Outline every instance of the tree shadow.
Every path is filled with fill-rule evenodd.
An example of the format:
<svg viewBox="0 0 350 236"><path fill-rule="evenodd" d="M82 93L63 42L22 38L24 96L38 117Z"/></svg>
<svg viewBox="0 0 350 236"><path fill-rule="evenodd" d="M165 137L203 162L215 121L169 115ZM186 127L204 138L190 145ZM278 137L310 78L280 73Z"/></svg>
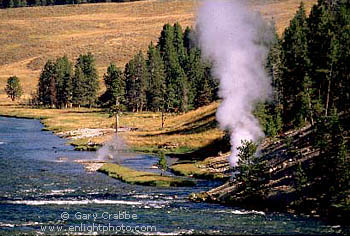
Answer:
<svg viewBox="0 0 350 236"><path fill-rule="evenodd" d="M205 131L209 129L216 128L217 126L217 121L215 120L209 120L215 113L215 111L208 114L193 121L185 123L183 126L185 127L177 130L163 132L159 134L146 134L141 136L144 137L151 137L161 135L166 135L185 134L192 134L199 133ZM194 123L198 123L199 122L205 122L205 123L194 126L189 126Z"/></svg>
<svg viewBox="0 0 350 236"><path fill-rule="evenodd" d="M192 163L195 161L201 161L209 157L216 156L218 156L220 152L221 153L226 153L230 151L231 147L229 139L227 136L220 138L216 139L207 145L194 151L183 154L170 154L169 156L173 157L178 158L181 164Z"/></svg>

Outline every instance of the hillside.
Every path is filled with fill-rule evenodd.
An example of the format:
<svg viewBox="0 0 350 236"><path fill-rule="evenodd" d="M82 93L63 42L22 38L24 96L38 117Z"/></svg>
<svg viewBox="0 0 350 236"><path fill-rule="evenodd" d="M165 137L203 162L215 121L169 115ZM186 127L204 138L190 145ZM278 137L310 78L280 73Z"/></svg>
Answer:
<svg viewBox="0 0 350 236"><path fill-rule="evenodd" d="M198 194L193 194L190 198L194 201L205 201L213 203L218 203L235 206L243 206L250 209L260 209L266 211L280 211L294 213L301 213L315 217L323 217L332 222L343 223L348 224L349 214L350 214L349 207L344 203L348 197L348 190L342 201L343 204L335 204L325 207L324 202L328 201L326 194L321 195L317 194L317 188L320 188L318 181L308 180L305 189L298 193L297 175L299 174L298 169L298 164L301 163L303 170L309 170L314 166L321 151L312 145L312 140L315 135L315 129L308 125L302 128L288 131L272 139L265 139L262 144L261 151L264 158L267 162L269 177L267 183L263 186L264 196L260 198L249 198L242 187L243 183L234 179L220 186L209 191ZM222 169L215 174L226 174L228 169Z"/></svg>
<svg viewBox="0 0 350 236"><path fill-rule="evenodd" d="M21 8L0 10L0 64L0 102L8 102L3 90L7 78L12 75L20 76L26 95L30 94L35 88L42 67L49 58L54 58L66 54L70 59L74 59L81 53L91 52L95 55L100 77L104 73L109 63L113 62L122 67L139 49L145 50L150 41L156 42L162 27L165 23L180 22L183 27L194 25L196 9L199 1L173 0L166 1L156 0L129 3L109 3ZM285 0L281 1L271 0L260 1L256 0L251 0L250 4L253 9L260 11L266 19L274 19L280 34L286 26L299 5L300 0ZM317 0L305 1L308 10Z"/></svg>

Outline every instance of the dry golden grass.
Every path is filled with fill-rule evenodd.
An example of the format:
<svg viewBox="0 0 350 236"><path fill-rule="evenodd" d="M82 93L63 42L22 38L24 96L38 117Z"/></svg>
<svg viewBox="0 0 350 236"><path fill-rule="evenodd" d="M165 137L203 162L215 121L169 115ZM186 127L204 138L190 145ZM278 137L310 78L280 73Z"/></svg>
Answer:
<svg viewBox="0 0 350 236"><path fill-rule="evenodd" d="M150 41L156 42L163 25L169 23L179 22L185 27L195 25L195 13L199 3L195 0L151 0L128 3L112 3L39 7L8 9L0 9L0 103L8 102L3 90L8 77L14 75L20 77L24 90L27 95L35 89L41 68L47 59L61 56L65 54L73 61L80 53L92 52L96 57L99 74L101 77L109 63L113 62L121 67L140 49L145 51ZM281 33L295 12L301 0L249 0L252 8L261 12L266 19L274 18L279 32ZM308 10L317 0L304 0Z"/></svg>

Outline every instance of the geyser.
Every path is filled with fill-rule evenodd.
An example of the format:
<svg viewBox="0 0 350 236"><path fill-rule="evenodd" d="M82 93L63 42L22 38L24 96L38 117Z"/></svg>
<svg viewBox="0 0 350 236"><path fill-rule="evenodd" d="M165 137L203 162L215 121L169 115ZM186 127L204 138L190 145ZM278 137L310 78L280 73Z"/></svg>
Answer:
<svg viewBox="0 0 350 236"><path fill-rule="evenodd" d="M271 83L264 69L264 61L266 57L267 51L266 45L273 37L266 22L262 19L260 15L249 10L244 1L234 0L227 1L223 0L205 0L198 11L197 20L197 27L200 47L204 56L213 62L213 76L219 79L219 95L222 100L217 112L216 117L222 129L230 131L231 135L230 140L232 153L230 157L230 162L231 166L235 166L237 162L237 149L241 144L241 140L249 140L256 141L264 136L264 134L257 119L252 114L255 106L258 102L262 102L269 98L271 91Z"/></svg>

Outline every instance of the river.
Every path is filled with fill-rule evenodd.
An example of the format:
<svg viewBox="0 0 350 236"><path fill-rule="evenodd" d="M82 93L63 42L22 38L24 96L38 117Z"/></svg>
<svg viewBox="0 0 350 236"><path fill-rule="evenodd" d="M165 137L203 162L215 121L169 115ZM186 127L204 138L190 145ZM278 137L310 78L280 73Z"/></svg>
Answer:
<svg viewBox="0 0 350 236"><path fill-rule="evenodd" d="M192 192L204 191L217 184L205 181L199 181L197 187L169 188L160 188L140 186L126 184L100 173L85 171L82 165L74 162L74 160L95 158L95 152L77 152L62 139L47 131L41 131L43 127L39 120L21 119L0 117L0 235L13 234L40 234L44 233L69 234L80 233L105 234L156 234L241 234L319 234L344 233L345 229L337 225L331 226L320 220L284 214L259 212L227 207L215 204L199 203L194 203L187 200L187 196ZM150 156L136 154L126 156L123 160L129 167L151 166L157 159ZM59 157L68 157L63 162Z"/></svg>

